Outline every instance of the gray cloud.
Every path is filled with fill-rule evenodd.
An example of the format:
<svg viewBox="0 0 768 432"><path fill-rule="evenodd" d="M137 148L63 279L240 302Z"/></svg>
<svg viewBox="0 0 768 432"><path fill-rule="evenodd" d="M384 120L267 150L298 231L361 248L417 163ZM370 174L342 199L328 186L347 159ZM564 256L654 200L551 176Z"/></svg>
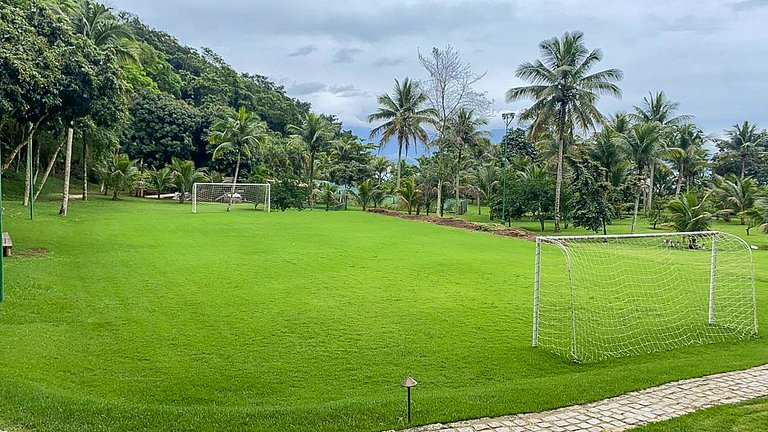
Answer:
<svg viewBox="0 0 768 432"><path fill-rule="evenodd" d="M371 63L375 67L388 67L402 65L405 61L405 57L382 57Z"/></svg>
<svg viewBox="0 0 768 432"><path fill-rule="evenodd" d="M493 108L496 112L511 111L527 107L530 101L504 103L505 90L523 83L514 76L520 62L538 59L538 42L571 30L583 30L588 48L602 48L604 59L597 68L615 67L624 70L623 99L602 98L598 106L603 112L628 111L650 91L664 90L709 133L722 133L722 129L746 118L768 127L768 112L763 109L768 92L761 79L768 64L768 32L758 31L768 19L768 0L649 0L644 2L584 0L392 0L384 2L285 0L229 0L225 5L206 0L110 0L115 7L135 13L148 25L171 33L183 43L195 47L210 46L238 70L275 77L293 95L312 104L314 110L336 115L349 127L370 128L364 118L376 108L375 95L391 91L393 77L425 78L416 53L452 43L477 72L489 72L476 88L495 100ZM490 118L490 128L504 128L500 118ZM317 53L327 54L327 61L320 61Z"/></svg>
<svg viewBox="0 0 768 432"><path fill-rule="evenodd" d="M319 82L304 82L302 83L295 83L289 86L286 91L289 95L296 96L304 96L324 91L327 87L327 85Z"/></svg>
<svg viewBox="0 0 768 432"><path fill-rule="evenodd" d="M333 62L336 63L352 63L357 55L363 51L357 48L342 48L335 51Z"/></svg>
<svg viewBox="0 0 768 432"><path fill-rule="evenodd" d="M362 96L366 94L365 92L360 90L353 84L348 84L346 85L331 85L328 89L329 92L340 97L351 97Z"/></svg>
<svg viewBox="0 0 768 432"><path fill-rule="evenodd" d="M297 57L304 56L308 55L317 50L317 47L314 45L306 45L287 55L290 57Z"/></svg>
<svg viewBox="0 0 768 432"><path fill-rule="evenodd" d="M754 9L763 7L768 5L768 0L745 0L743 1L738 1L732 6L735 11L740 11Z"/></svg>

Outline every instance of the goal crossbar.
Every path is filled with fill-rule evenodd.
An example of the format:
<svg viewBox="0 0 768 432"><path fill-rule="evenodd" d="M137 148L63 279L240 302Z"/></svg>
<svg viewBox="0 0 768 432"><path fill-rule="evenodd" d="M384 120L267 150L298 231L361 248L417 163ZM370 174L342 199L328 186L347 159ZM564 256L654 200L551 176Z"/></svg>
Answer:
<svg viewBox="0 0 768 432"><path fill-rule="evenodd" d="M533 329L532 346L544 346L575 361L585 361L671 349L679 347L756 336L758 332L754 272L751 246L741 237L718 231L697 231L636 234L556 236L537 236L535 256ZM546 245L546 258L542 258L542 251Z"/></svg>

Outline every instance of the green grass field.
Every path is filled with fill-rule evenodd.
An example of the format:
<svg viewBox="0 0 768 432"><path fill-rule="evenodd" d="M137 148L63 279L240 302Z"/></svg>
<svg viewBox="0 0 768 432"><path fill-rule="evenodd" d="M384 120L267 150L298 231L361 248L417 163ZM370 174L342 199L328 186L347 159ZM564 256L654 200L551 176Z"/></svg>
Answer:
<svg viewBox="0 0 768 432"><path fill-rule="evenodd" d="M764 431L768 430L768 399L763 398L740 404L722 406L706 409L684 416L670 420L649 425L637 429L637 432L745 432Z"/></svg>
<svg viewBox="0 0 768 432"><path fill-rule="evenodd" d="M534 243L361 212L206 212L193 215L189 205L131 199L114 202L99 197L87 203L73 201L68 219L57 217L58 202L41 202L34 222L16 202L5 202L5 227L14 238L16 256L6 261L6 301L0 305L0 429L53 431L142 430L257 430L372 431L405 426L404 392L398 382L409 373L421 383L414 391L414 423L426 423L540 410L599 399L674 380L768 363L768 342L765 338L711 345L579 365L544 351L530 348ZM768 323L768 237L754 235L748 240L762 248L755 252L759 319ZM611 225L612 232L626 232L627 222ZM739 225L717 226L738 234Z"/></svg>

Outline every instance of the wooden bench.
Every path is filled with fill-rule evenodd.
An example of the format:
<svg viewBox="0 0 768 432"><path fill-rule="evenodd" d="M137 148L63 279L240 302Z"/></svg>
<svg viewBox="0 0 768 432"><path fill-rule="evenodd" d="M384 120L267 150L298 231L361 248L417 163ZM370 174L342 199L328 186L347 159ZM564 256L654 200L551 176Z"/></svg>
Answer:
<svg viewBox="0 0 768 432"><path fill-rule="evenodd" d="M11 238L8 232L3 232L2 235L2 240L3 256L8 257L12 256L13 243Z"/></svg>

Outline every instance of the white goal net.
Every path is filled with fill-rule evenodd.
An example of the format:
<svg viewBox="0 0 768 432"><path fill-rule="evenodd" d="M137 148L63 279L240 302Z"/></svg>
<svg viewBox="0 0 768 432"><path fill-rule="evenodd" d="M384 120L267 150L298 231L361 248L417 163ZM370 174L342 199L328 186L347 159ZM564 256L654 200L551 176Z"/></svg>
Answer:
<svg viewBox="0 0 768 432"><path fill-rule="evenodd" d="M193 214L204 208L224 210L240 209L259 210L270 212L270 207L271 189L269 184L243 183L195 183L192 196Z"/></svg>
<svg viewBox="0 0 768 432"><path fill-rule="evenodd" d="M595 236L538 237L536 243L534 297L533 346L539 346L576 361L587 362L609 358L668 350L681 347L756 337L758 332L751 246L738 236L714 231L703 232Z"/></svg>

